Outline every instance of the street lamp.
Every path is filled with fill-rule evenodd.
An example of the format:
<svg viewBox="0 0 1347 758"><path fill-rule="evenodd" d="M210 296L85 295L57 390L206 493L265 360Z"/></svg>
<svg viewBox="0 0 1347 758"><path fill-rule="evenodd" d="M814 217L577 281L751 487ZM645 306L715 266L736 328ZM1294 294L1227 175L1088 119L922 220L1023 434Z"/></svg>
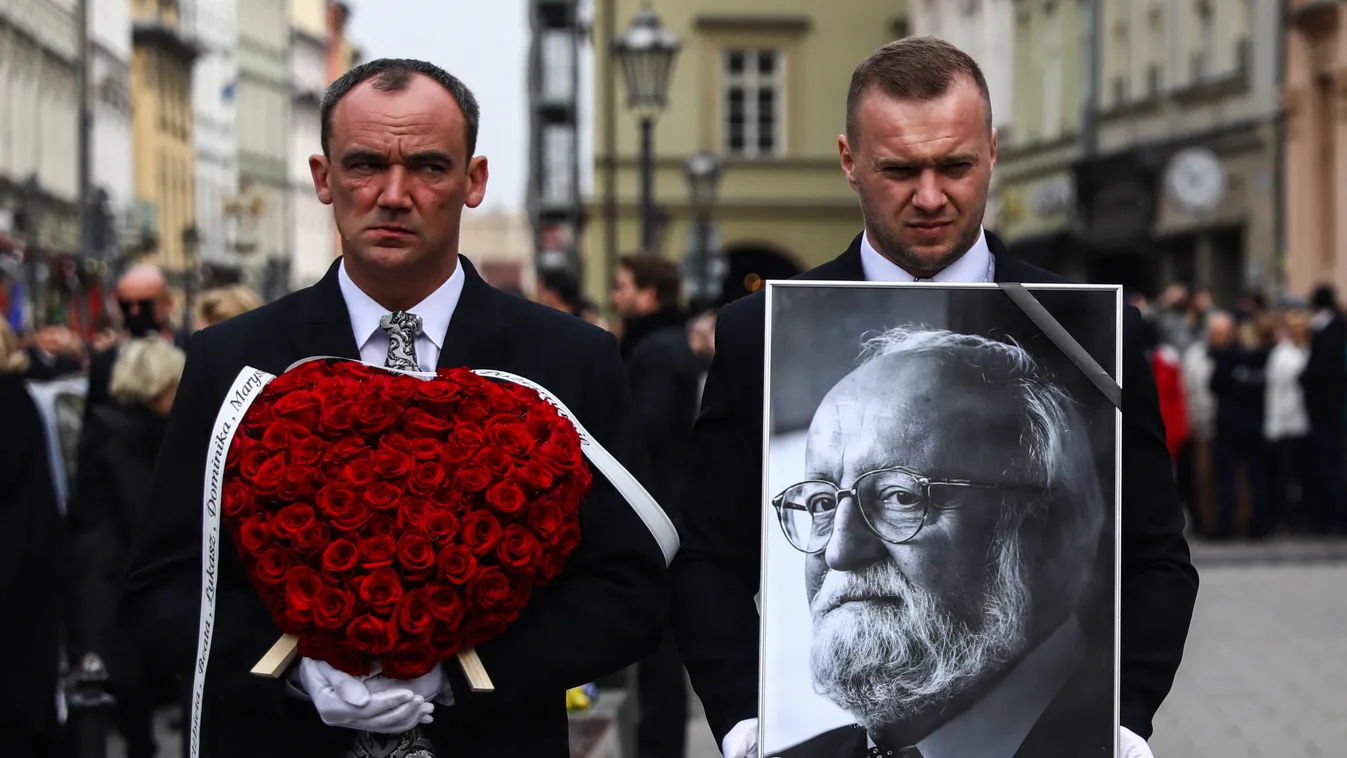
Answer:
<svg viewBox="0 0 1347 758"><path fill-rule="evenodd" d="M685 174L689 187L692 207L695 215L692 250L688 250L692 265L686 267L691 300L694 307L711 305L721 293L721 285L725 272L724 262L715 248L711 218L722 173L722 164L718 157L708 151L702 150L689 157L685 165Z"/></svg>
<svg viewBox="0 0 1347 758"><path fill-rule="evenodd" d="M654 249L653 175L653 127L656 119L666 106L668 86L674 63L680 48L680 42L662 23L647 1L625 31L612 41L612 53L620 64L628 90L627 104L639 120L641 131L641 193L642 243L645 252Z"/></svg>
<svg viewBox="0 0 1347 758"><path fill-rule="evenodd" d="M191 224L183 229L181 233L185 298L184 302L183 325L186 333L190 334L192 330L192 321L194 317L195 297L198 286L198 252L200 241L200 234L195 224Z"/></svg>

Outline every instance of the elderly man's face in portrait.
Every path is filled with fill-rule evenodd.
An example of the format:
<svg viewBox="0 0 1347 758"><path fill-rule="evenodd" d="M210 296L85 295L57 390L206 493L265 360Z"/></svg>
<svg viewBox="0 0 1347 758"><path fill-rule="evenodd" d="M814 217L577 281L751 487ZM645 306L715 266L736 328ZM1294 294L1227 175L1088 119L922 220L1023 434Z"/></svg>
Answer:
<svg viewBox="0 0 1347 758"><path fill-rule="evenodd" d="M869 728L903 723L977 691L1024 654L1033 620L1033 585L1021 567L1021 557L1034 554L1037 529L1016 504L1042 496L1044 474L1024 442L1025 408L1003 389L985 384L980 367L950 355L918 354L884 356L861 367L835 386L816 411L807 437L805 479L822 483L787 491L785 498L803 506L811 530L806 580L813 625L812 669L817 690Z"/></svg>

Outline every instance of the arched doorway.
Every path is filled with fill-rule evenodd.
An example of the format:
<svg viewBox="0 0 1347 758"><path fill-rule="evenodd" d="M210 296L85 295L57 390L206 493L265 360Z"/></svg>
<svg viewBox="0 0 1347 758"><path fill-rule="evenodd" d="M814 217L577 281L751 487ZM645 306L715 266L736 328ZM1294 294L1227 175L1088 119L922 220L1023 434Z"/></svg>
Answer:
<svg viewBox="0 0 1347 758"><path fill-rule="evenodd" d="M759 244L746 244L727 248L724 254L729 267L722 284L722 293L717 305L724 305L761 288L764 280L787 279L802 273L803 269L786 253L769 245Z"/></svg>

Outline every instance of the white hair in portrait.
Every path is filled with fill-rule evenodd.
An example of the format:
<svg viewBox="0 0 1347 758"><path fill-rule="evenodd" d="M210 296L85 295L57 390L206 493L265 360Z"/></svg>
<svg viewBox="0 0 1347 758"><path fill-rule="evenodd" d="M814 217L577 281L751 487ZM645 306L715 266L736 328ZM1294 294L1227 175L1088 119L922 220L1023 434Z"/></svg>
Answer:
<svg viewBox="0 0 1347 758"><path fill-rule="evenodd" d="M894 356L937 353L979 368L985 385L1010 392L1022 405L1025 416L1021 440L1032 475L1047 488L1047 496L1004 495L989 559L993 570L975 621L956 613L949 600L909 581L893 561L880 561L855 572L828 572L810 607L815 619L811 663L816 691L869 728L898 723L919 711L927 712L957 697L1025 655L1027 628L1039 603L1075 603L1092 578L1092 566L1106 516L1104 496L1096 474L1086 420L1077 404L1022 346L978 336L916 326L900 326L865 340L860 364ZM827 614L842 596L897 596L899 604L867 605ZM1047 527L1034 555L1024 554L1022 528L1031 517Z"/></svg>

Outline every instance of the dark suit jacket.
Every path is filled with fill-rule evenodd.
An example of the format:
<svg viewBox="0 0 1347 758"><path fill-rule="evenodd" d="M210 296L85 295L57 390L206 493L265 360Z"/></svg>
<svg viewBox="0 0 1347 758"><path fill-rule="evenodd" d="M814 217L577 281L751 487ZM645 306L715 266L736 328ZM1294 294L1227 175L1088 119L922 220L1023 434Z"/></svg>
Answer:
<svg viewBox="0 0 1347 758"><path fill-rule="evenodd" d="M1314 428L1340 430L1347 421L1344 416L1347 409L1347 324L1340 315L1335 315L1329 323L1313 334L1309 359L1300 377L1305 396L1305 404Z"/></svg>
<svg viewBox="0 0 1347 758"><path fill-rule="evenodd" d="M477 649L497 691L472 694L455 661L445 663L456 703L438 707L434 723L424 729L442 755L567 756L569 743L564 691L620 670L655 648L668 611L666 574L660 549L635 512L602 476L595 475L591 496L581 511L582 542L558 578L537 593L509 631ZM132 552L120 612L143 646L190 682L197 638L201 573L202 485L211 426L229 386L245 364L277 375L295 361L315 354L359 358L334 265L320 283L190 337L187 364L157 463L147 514ZM615 337L590 324L490 287L461 256L467 279L444 341L439 366L499 369L531 378L556 394L606 448L648 487L651 470L637 431ZM251 676L248 671L279 637L279 631L249 583L233 550L222 551L214 642L206 687L205 755L232 758L304 755L338 756L351 744L354 732L324 726L311 703L287 694L287 682Z"/></svg>
<svg viewBox="0 0 1347 758"><path fill-rule="evenodd" d="M765 295L760 292L727 305L717 317L716 354L704 388L700 417L695 427L681 516L681 550L674 564L675 629L684 661L718 741L738 722L758 716L759 618L753 599L759 588L760 566ZM1121 606L1121 724L1148 739L1152 717L1169 690L1182 655L1199 582L1183 534L1185 521L1175 486L1155 386L1141 341L1141 319L1138 310L1128 305L1124 317L1123 369ZM989 232L986 237L996 260L996 279L1001 282L1060 283L1066 280L1009 256L1003 243ZM844 254L795 278L808 280L863 281L859 233Z"/></svg>

